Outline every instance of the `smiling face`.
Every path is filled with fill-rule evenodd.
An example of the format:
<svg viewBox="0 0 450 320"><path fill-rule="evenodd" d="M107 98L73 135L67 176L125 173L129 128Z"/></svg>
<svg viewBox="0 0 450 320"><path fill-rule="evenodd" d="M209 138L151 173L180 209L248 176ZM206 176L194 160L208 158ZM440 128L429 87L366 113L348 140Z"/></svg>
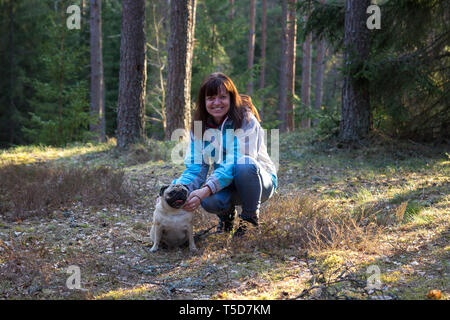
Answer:
<svg viewBox="0 0 450 320"><path fill-rule="evenodd" d="M230 93L225 89L222 85L216 95L205 95L205 103L207 112L212 116L214 120L217 124L221 124L230 109Z"/></svg>

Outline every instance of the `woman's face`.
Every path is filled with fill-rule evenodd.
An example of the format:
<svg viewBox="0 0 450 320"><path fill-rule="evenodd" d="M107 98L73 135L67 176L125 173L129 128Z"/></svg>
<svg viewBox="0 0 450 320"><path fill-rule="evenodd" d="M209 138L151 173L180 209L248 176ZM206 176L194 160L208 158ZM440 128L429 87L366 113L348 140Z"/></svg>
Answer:
<svg viewBox="0 0 450 320"><path fill-rule="evenodd" d="M205 99L206 109L208 113L212 116L214 120L217 124L221 124L224 119L230 108L230 93L222 86L217 94L217 95L210 96L206 96Z"/></svg>

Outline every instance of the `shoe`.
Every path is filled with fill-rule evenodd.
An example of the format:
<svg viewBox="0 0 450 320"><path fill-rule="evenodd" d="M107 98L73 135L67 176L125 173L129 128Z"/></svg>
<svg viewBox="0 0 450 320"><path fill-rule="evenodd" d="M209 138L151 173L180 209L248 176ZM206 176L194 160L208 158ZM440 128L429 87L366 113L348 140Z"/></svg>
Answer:
<svg viewBox="0 0 450 320"><path fill-rule="evenodd" d="M258 216L250 217L246 217L241 215L240 218L239 225L238 227L233 234L233 238L237 238L241 237L245 234L249 227L257 228L259 226L258 221Z"/></svg>
<svg viewBox="0 0 450 320"><path fill-rule="evenodd" d="M224 215L218 216L219 218L219 222L217 227L216 232L217 233L229 232L232 231L234 223L234 219L236 212L235 208L231 213Z"/></svg>

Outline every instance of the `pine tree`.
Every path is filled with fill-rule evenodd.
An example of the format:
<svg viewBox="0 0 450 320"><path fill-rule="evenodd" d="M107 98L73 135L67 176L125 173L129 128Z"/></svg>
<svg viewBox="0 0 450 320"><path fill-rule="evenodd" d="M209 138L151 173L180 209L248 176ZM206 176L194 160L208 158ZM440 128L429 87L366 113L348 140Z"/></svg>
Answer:
<svg viewBox="0 0 450 320"><path fill-rule="evenodd" d="M266 33L267 27L267 0L262 0L262 12L261 35L261 54L260 63L261 67L260 71L259 88L261 92L260 103L261 103L260 107L260 111L259 113L262 120L264 116L264 94L263 90L265 87L265 83L266 61L266 47L267 31Z"/></svg>
<svg viewBox="0 0 450 320"><path fill-rule="evenodd" d="M368 133L371 126L369 84L368 79L358 78L355 77L355 73L361 70L364 62L369 57L370 45L369 31L366 26L367 17L366 12L371 0L362 0L358 1L346 0L344 46L344 62L353 70L345 74L342 92L342 103L341 120L339 136L343 142L358 140L365 137Z"/></svg>
<svg viewBox="0 0 450 320"><path fill-rule="evenodd" d="M193 53L193 41L195 29L195 14L196 0L184 0L182 1L172 1L170 9L170 19L171 23L170 36L168 44L168 67L167 90L167 96L166 119L167 123L165 133L165 139L170 140L173 131L179 128L188 130L190 126L191 98L192 57Z"/></svg>
<svg viewBox="0 0 450 320"><path fill-rule="evenodd" d="M145 109L146 67L145 4L145 0L122 0L122 7L121 49L120 64L119 89L117 123L117 147L121 149L126 149L132 144L144 140L145 125L144 118Z"/></svg>
<svg viewBox="0 0 450 320"><path fill-rule="evenodd" d="M256 9L255 0L250 0L250 14L249 27L248 54L248 60L247 69L250 73L251 74L247 87L247 93L252 96L253 90L253 69L254 63L255 41L255 21Z"/></svg>
<svg viewBox="0 0 450 320"><path fill-rule="evenodd" d="M297 22L296 15L296 0L289 0L288 5L288 49L287 47L288 55L288 69L287 96L287 120L287 131L294 131L294 107L295 85L295 71L296 49Z"/></svg>
<svg viewBox="0 0 450 320"><path fill-rule="evenodd" d="M25 75L24 83L34 92L27 101L30 109L27 115L22 118L22 130L25 139L32 143L39 143L53 145L64 145L70 142L86 140L88 136L89 110L87 83L85 79L87 75L83 68L87 63L87 47L80 42L82 35L77 29L69 30L66 24L66 1L61 1L60 5L55 7L53 2L48 1L43 7L43 14L39 16L40 20L36 25L40 40L33 50L40 53L37 57L35 68L40 71L34 73L30 72Z"/></svg>
<svg viewBox="0 0 450 320"><path fill-rule="evenodd" d="M302 104L305 111L305 116L302 118L301 125L302 128L309 128L311 125L311 119L310 115L311 107L311 70L312 66L311 62L312 56L312 39L311 33L307 33L302 48L303 48L302 67L302 77L301 100ZM304 19L306 20L308 19L305 15Z"/></svg>
<svg viewBox="0 0 450 320"><path fill-rule="evenodd" d="M282 11L281 18L282 22L281 43L280 65L279 76L279 95L278 106L279 116L278 118L280 122L279 127L281 132L287 132L287 101L288 79L288 73L289 75L288 66L289 68L288 59L288 9L287 0L282 0Z"/></svg>
<svg viewBox="0 0 450 320"><path fill-rule="evenodd" d="M105 90L104 83L102 39L102 22L101 11L102 9L101 0L90 0L90 43L91 57L90 61L91 69L91 116L94 122L90 124L90 130L93 135L95 140L100 141L106 141L105 132Z"/></svg>

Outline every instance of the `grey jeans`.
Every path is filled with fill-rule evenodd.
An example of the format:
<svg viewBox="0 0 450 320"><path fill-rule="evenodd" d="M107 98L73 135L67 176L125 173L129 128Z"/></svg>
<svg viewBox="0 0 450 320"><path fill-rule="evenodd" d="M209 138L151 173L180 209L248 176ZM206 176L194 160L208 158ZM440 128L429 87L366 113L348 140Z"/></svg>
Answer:
<svg viewBox="0 0 450 320"><path fill-rule="evenodd" d="M201 203L202 207L208 212L216 214L219 216L225 216L233 212L236 205L242 205L242 216L251 218L259 215L260 205L271 197L274 192L274 188L271 174L250 158L245 164L236 164L234 171L234 179L231 185L204 199Z"/></svg>

